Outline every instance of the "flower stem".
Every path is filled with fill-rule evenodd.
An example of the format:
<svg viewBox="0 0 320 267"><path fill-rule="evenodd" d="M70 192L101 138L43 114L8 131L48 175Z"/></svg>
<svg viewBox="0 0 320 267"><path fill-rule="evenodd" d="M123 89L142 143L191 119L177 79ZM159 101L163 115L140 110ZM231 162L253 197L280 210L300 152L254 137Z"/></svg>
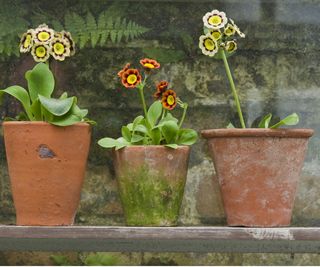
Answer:
<svg viewBox="0 0 320 267"><path fill-rule="evenodd" d="M183 105L183 114L179 124L179 127L180 129L185 119L188 106L187 102L186 104L185 102Z"/></svg>
<svg viewBox="0 0 320 267"><path fill-rule="evenodd" d="M147 109L145 101L144 92L144 84L138 88L140 97L141 99L142 104L144 112L145 117L147 120Z"/></svg>
<svg viewBox="0 0 320 267"><path fill-rule="evenodd" d="M242 128L246 128L242 113L239 99L234 83L232 76L227 59L224 50L222 50L222 53L221 53L225 68L228 79L230 83L230 85L235 102L241 125Z"/></svg>

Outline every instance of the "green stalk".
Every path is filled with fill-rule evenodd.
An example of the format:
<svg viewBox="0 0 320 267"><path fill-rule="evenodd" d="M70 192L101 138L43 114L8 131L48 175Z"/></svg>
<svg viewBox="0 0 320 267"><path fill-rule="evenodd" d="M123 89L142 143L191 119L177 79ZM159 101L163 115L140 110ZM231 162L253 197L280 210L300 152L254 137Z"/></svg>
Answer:
<svg viewBox="0 0 320 267"><path fill-rule="evenodd" d="M231 72L229 66L224 50L222 50L221 53L225 68L226 72L230 85L232 92L236 105L237 110L242 128L246 128L242 113L239 99L235 86Z"/></svg>
<svg viewBox="0 0 320 267"><path fill-rule="evenodd" d="M187 102L186 104L185 102L183 105L183 114L179 124L179 127L180 129L185 119L188 106Z"/></svg>
<svg viewBox="0 0 320 267"><path fill-rule="evenodd" d="M147 119L147 110L144 94L144 84L138 88L140 97L141 99L142 104L145 116L146 121Z"/></svg>

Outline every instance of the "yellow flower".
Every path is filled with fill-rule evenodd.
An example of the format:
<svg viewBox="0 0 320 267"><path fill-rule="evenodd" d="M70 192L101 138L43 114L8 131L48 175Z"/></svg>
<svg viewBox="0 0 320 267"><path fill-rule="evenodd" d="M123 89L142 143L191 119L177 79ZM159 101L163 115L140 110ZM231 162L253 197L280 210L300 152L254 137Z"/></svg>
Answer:
<svg viewBox="0 0 320 267"><path fill-rule="evenodd" d="M244 33L240 31L239 27L236 25L232 19L229 19L232 24L232 25L237 33L241 38L245 38L245 34Z"/></svg>
<svg viewBox="0 0 320 267"><path fill-rule="evenodd" d="M44 62L49 58L50 54L49 55L50 47L50 46L44 43L35 43L32 48L31 53L33 57L36 62Z"/></svg>
<svg viewBox="0 0 320 267"><path fill-rule="evenodd" d="M213 39L217 41L221 39L222 35L220 30L211 30L210 33L213 38Z"/></svg>
<svg viewBox="0 0 320 267"><path fill-rule="evenodd" d="M232 53L237 50L237 43L234 41L228 41L227 43L226 41L225 47L226 51L230 53Z"/></svg>
<svg viewBox="0 0 320 267"><path fill-rule="evenodd" d="M202 51L203 54L212 57L217 53L219 48L217 43L210 33L208 33L208 34L200 36L199 41L199 46Z"/></svg>
<svg viewBox="0 0 320 267"><path fill-rule="evenodd" d="M30 51L34 42L34 31L33 29L29 29L27 32L22 35L20 42L20 51L21 53L25 53Z"/></svg>
<svg viewBox="0 0 320 267"><path fill-rule="evenodd" d="M50 42L54 37L54 31L45 24L41 24L34 30L35 36L35 41L38 42L42 43L49 44Z"/></svg>
<svg viewBox="0 0 320 267"><path fill-rule="evenodd" d="M203 18L204 26L210 29L218 29L222 28L226 25L228 20L225 13L217 10L213 10L213 11L206 13Z"/></svg>
<svg viewBox="0 0 320 267"><path fill-rule="evenodd" d="M55 38L51 43L51 48L50 52L51 54L56 60L63 61L65 58L70 56L70 44L66 39L62 38Z"/></svg>
<svg viewBox="0 0 320 267"><path fill-rule="evenodd" d="M70 32L62 31L61 33L63 38L67 40L68 40L70 47L70 56L73 56L74 55L76 50L75 49L75 43L72 37Z"/></svg>
<svg viewBox="0 0 320 267"><path fill-rule="evenodd" d="M231 24L229 22L227 26L224 30L224 34L227 36L232 36L234 35L236 31L234 26Z"/></svg>

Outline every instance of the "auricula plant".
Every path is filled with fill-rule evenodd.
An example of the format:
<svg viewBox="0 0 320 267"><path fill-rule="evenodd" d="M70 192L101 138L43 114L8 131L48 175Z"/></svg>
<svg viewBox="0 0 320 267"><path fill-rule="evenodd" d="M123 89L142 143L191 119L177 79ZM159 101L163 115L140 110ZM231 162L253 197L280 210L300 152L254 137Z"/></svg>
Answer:
<svg viewBox="0 0 320 267"><path fill-rule="evenodd" d="M89 110L79 108L77 104L77 99L75 96L71 97L65 92L58 98L53 98L52 94L54 90L55 84L54 76L49 67L49 60L52 58L58 61L62 61L75 54L75 44L70 33L65 31L57 32L50 28L46 24L42 24L35 29L30 29L22 35L20 43L20 53L26 53L30 52L36 62L38 62L33 69L26 72L25 76L28 86L28 90L18 85L11 86L0 91L0 98L5 94L13 96L22 104L24 111L16 117L17 120L32 121L45 121L58 126L68 126L80 122L93 122L85 118Z"/></svg>
<svg viewBox="0 0 320 267"><path fill-rule="evenodd" d="M144 89L151 74L156 70L160 68L160 64L155 60L146 58L139 61L144 72L142 72L135 68L131 68L131 64L126 64L124 68L118 73L121 82L125 88L138 91L141 101L143 111L143 115L140 115L133 120L134 121L121 128L122 137L115 139L107 137L99 140L98 144L105 148L114 148L117 150L127 146L138 145L164 145L171 148L176 148L180 145L191 145L195 143L198 137L197 132L191 129L182 128L186 115L188 104L184 102L178 97L176 93L169 85L168 81L161 81L156 84L156 90L154 94L154 103L148 108L145 100ZM183 110L180 120L174 117L171 112L178 107L182 108Z"/></svg>
<svg viewBox="0 0 320 267"><path fill-rule="evenodd" d="M213 11L206 13L203 18L204 30L204 35L201 35L199 39L199 46L203 54L216 59L222 59L223 61L227 76L235 103L240 122L242 128L246 128L246 124L242 112L239 98L232 75L227 58L234 54L237 49L237 38L245 38L245 35L234 22L231 18L227 18L226 14L217 10L213 10ZM296 125L299 121L298 114L294 113L270 126L272 114L266 114L258 125L259 128L277 128L284 125ZM234 128L234 126L230 123L227 128Z"/></svg>

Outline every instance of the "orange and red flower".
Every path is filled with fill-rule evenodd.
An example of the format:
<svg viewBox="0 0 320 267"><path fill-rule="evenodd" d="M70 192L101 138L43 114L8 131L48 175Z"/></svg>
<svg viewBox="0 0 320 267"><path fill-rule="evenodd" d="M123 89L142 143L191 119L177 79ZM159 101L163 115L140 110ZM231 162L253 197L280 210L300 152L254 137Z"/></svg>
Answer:
<svg viewBox="0 0 320 267"><path fill-rule="evenodd" d="M118 75L121 79L123 74L123 73L129 69L130 65L130 63L127 63L122 70L118 72Z"/></svg>
<svg viewBox="0 0 320 267"><path fill-rule="evenodd" d="M177 104L177 99L175 91L174 91L170 89L166 91L165 91L162 96L162 104L165 109L171 110L175 108Z"/></svg>
<svg viewBox="0 0 320 267"><path fill-rule="evenodd" d="M147 70L157 69L160 68L160 63L159 63L155 60L146 58L141 60L140 59L140 64Z"/></svg>
<svg viewBox="0 0 320 267"><path fill-rule="evenodd" d="M153 94L155 95L153 95L156 100L157 98L157 100L161 98L163 94L168 87L168 82L166 81L162 81L160 82L156 85L156 89L157 89L156 93Z"/></svg>
<svg viewBox="0 0 320 267"><path fill-rule="evenodd" d="M123 85L127 88L134 88L138 86L141 82L141 76L138 70L136 69L128 69L124 71L121 76L121 81Z"/></svg>

